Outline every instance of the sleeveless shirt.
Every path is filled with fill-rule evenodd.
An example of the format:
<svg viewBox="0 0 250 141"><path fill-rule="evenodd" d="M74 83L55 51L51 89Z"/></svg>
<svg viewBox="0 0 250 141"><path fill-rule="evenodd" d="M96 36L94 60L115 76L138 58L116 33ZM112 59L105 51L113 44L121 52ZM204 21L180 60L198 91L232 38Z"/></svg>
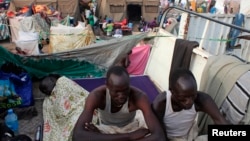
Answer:
<svg viewBox="0 0 250 141"><path fill-rule="evenodd" d="M192 126L197 114L194 104L193 105L191 108L192 109L177 111L179 112L174 112L172 107L171 98L172 93L169 91L167 91L166 98L166 107L164 116L163 120L166 127L166 132L169 139L177 137L183 137L187 136L189 130Z"/></svg>
<svg viewBox="0 0 250 141"><path fill-rule="evenodd" d="M114 113L111 112L111 99L108 88L106 91L106 103L105 108L104 110L100 109L98 109L98 113L100 118L100 122L103 124L110 125L114 125L120 127L122 127L133 121L134 117L135 117L136 111L130 112L129 113L128 105L129 97L126 102L118 112Z"/></svg>

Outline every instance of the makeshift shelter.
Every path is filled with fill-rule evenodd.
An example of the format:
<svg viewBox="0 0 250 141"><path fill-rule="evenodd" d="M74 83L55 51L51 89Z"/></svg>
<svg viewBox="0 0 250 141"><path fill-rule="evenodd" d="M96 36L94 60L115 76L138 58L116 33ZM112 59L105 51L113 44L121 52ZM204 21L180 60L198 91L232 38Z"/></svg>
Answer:
<svg viewBox="0 0 250 141"><path fill-rule="evenodd" d="M101 0L103 1L98 1L99 9L99 16L105 17L103 16L108 15L106 16L111 17L115 20L113 21L119 21L126 17L130 20L139 21L141 16L145 18L145 20L150 21L159 14L159 9L160 1L158 0Z"/></svg>
<svg viewBox="0 0 250 141"><path fill-rule="evenodd" d="M52 6L56 7L57 3L58 0L12 0L10 4L10 5L14 4L12 5L16 8L19 8L29 5L33 3L38 4L48 5L52 5Z"/></svg>
<svg viewBox="0 0 250 141"><path fill-rule="evenodd" d="M49 26L41 16L40 14L34 14L34 15L26 17L21 16L20 18L19 16L17 17L9 18L9 22L10 26L11 34L12 41L14 42L19 39L18 31L30 32L28 31L35 32L39 32L40 35L41 33L42 38L46 39L47 37L48 39L49 27Z"/></svg>
<svg viewBox="0 0 250 141"><path fill-rule="evenodd" d="M72 27L66 26L60 24L56 26L51 26L50 31L50 38L49 49L49 53L53 53L65 51L69 51L71 50L85 47L93 43L94 43L95 39L96 39L94 34L90 25L89 25L85 27L85 24L82 25L80 22L76 27Z"/></svg>
<svg viewBox="0 0 250 141"><path fill-rule="evenodd" d="M0 51L0 66L7 62L12 63L22 68L28 72L32 77L41 78L47 75L52 73L56 73L62 75L72 78L80 78L99 77L104 75L107 68L119 62L138 42L147 36L147 33L142 33L137 35L125 36L121 38L116 38L92 44L83 48L71 50L72 51L67 51L49 54L43 54L28 56L23 56L11 53L1 46Z"/></svg>
<svg viewBox="0 0 250 141"><path fill-rule="evenodd" d="M26 55L36 55L40 54L38 44L39 40L39 36L38 32L27 32L19 31L18 33L20 38L16 41L15 42L16 47Z"/></svg>
<svg viewBox="0 0 250 141"><path fill-rule="evenodd" d="M25 17L26 16L20 16L9 18L10 29L11 33L11 39L16 45L18 47L28 55L35 55L39 54L38 46L40 38L45 39L49 38L49 26L46 22L45 19L43 19L39 13L33 15Z"/></svg>
<svg viewBox="0 0 250 141"><path fill-rule="evenodd" d="M62 13L62 17L66 17L68 15L73 17L77 20L81 19L80 18L80 14L78 0L12 0L10 6L10 7L19 8L32 4L32 3L37 4L45 5L49 6L53 6L54 8Z"/></svg>

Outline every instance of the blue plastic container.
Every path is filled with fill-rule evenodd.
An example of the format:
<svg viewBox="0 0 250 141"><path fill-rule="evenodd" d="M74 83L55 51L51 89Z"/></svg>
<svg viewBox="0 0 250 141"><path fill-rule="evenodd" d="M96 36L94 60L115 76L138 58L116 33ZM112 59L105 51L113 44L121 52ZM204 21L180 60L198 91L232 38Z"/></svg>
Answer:
<svg viewBox="0 0 250 141"><path fill-rule="evenodd" d="M17 115L13 112L13 109L9 109L7 115L5 117L5 124L13 131L15 135L19 135L18 134L19 130L18 132L19 126L18 119Z"/></svg>
<svg viewBox="0 0 250 141"><path fill-rule="evenodd" d="M131 30L133 27L133 23L128 23L128 26Z"/></svg>

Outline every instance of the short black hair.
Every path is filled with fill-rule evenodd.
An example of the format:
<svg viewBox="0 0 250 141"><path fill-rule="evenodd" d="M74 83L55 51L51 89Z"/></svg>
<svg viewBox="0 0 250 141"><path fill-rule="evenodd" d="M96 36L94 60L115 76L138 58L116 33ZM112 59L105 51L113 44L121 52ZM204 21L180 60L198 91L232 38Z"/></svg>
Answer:
<svg viewBox="0 0 250 141"><path fill-rule="evenodd" d="M109 79L111 74L114 74L120 76L124 74L125 73L129 78L129 74L125 68L121 66L113 66L109 68L106 75L106 78Z"/></svg>
<svg viewBox="0 0 250 141"><path fill-rule="evenodd" d="M44 93L44 91L42 91L49 88L47 87L53 88L55 86L56 82L61 76L58 74L48 74L50 75L46 76L43 78L42 79L39 85L39 90ZM46 94L49 95L51 94Z"/></svg>
<svg viewBox="0 0 250 141"><path fill-rule="evenodd" d="M189 78L190 76L193 80L194 78L194 80L196 84L196 80L193 74L189 69L182 68L178 68L174 70L171 74L169 78L169 89L173 89L175 85L176 84L178 79L182 77Z"/></svg>
<svg viewBox="0 0 250 141"><path fill-rule="evenodd" d="M45 86L48 82L49 81L56 80L60 78L61 76L58 74L50 74L42 78L39 86L40 90L43 86L44 88L44 84Z"/></svg>

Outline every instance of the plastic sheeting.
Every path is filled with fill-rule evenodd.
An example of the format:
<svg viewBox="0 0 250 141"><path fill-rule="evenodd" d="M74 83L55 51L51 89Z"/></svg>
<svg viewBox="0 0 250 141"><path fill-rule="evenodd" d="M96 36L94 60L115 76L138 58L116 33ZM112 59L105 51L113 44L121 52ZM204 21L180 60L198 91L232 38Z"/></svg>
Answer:
<svg viewBox="0 0 250 141"><path fill-rule="evenodd" d="M13 42L16 42L14 41L19 40L19 31L32 32L39 32L41 37L44 39L48 38L49 34L49 26L43 18L41 18L40 14L36 14L28 17L22 17L20 16L12 18L9 18L10 27L11 31L11 37Z"/></svg>
<svg viewBox="0 0 250 141"><path fill-rule="evenodd" d="M75 27L66 26L58 24L60 25L56 26L52 26L50 29L50 36L49 53L54 53L58 52L67 51L75 49L82 48L91 44L94 43L95 39L95 36L90 26L84 27L79 24Z"/></svg>
<svg viewBox="0 0 250 141"><path fill-rule="evenodd" d="M22 56L14 54L8 51L4 48L0 47L0 66L6 62L10 62L25 69L30 75L32 77L34 76L38 78L41 78L51 73L55 73L66 76L72 78L100 77L104 75L109 67L117 63L126 56L129 51L141 40L147 36L147 33L143 33L129 36L125 36L121 38L117 38L93 44L84 48L64 52L49 54L44 54L28 56Z"/></svg>
<svg viewBox="0 0 250 141"><path fill-rule="evenodd" d="M27 32L19 31L19 38L20 36L19 40L17 40L15 41L16 47L19 47L22 51L26 53L26 55L38 55L40 53L39 50L38 45L39 37L38 32Z"/></svg>

